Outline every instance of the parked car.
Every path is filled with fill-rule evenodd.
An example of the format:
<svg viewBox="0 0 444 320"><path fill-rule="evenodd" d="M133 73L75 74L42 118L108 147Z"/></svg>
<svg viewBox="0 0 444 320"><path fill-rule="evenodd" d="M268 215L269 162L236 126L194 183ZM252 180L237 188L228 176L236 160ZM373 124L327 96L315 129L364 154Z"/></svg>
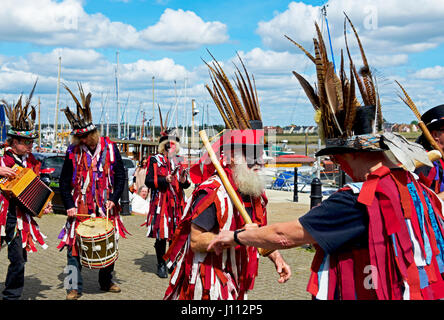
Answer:
<svg viewBox="0 0 444 320"><path fill-rule="evenodd" d="M49 186L54 185L58 186L58 181L60 177L61 172L65 157L65 154L49 153L44 153L38 154L34 153L34 157L42 163L41 168L41 180L45 182Z"/></svg>
<svg viewBox="0 0 444 320"><path fill-rule="evenodd" d="M122 157L122 160L125 168L128 169L128 184L131 185L133 181L133 177L137 166L135 161L131 159L126 157Z"/></svg>
<svg viewBox="0 0 444 320"><path fill-rule="evenodd" d="M65 154L57 153L33 153L36 159L42 163L41 170L40 179L51 188L54 192L54 196L52 202L53 212L59 214L66 214L66 211L63 205L60 194L59 185L59 180L65 157Z"/></svg>

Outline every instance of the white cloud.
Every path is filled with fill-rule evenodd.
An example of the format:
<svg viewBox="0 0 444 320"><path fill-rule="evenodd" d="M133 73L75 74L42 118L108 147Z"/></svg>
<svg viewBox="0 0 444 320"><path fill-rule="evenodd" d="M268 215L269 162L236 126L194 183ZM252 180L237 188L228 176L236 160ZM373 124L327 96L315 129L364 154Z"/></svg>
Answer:
<svg viewBox="0 0 444 320"><path fill-rule="evenodd" d="M343 30L344 10L351 19L357 29L366 49L382 53L398 53L419 52L435 47L444 42L444 36L441 31L444 27L444 8L441 0L427 0L419 2L412 0L361 0L358 7L355 2L350 0L330 0L327 7L329 24L333 45L337 48L344 48ZM314 32L314 21L316 21L325 32L326 27L318 6L307 5L300 2L291 2L286 11L278 14L270 21L263 21L258 24L257 32L262 38L264 45L274 50L287 50L293 46L284 36L285 34L310 49ZM350 37L349 42L351 46L355 46L355 40Z"/></svg>
<svg viewBox="0 0 444 320"><path fill-rule="evenodd" d="M84 11L81 0L65 0L61 1L49 0L3 0L0 15L0 40L13 42L24 41L40 45L63 46L77 48L114 48L146 50L153 48L164 48L174 50L188 50L207 44L222 43L228 41L227 28L223 23L217 21L211 22L205 22L193 12L189 11L166 9L160 18L159 22L142 30L138 31L131 25L116 21L112 21L101 13L89 14Z"/></svg>
<svg viewBox="0 0 444 320"><path fill-rule="evenodd" d="M292 70L299 69L307 67L307 58L302 54L289 53L288 51L280 52L269 50L264 50L260 48L255 48L246 53L242 51L238 52L245 64L249 65L249 70L253 71L257 71L264 74L271 73L283 73L287 75L291 73ZM237 64L239 64L237 58L233 61Z"/></svg>
<svg viewBox="0 0 444 320"><path fill-rule="evenodd" d="M413 76L421 79L428 79L432 80L439 79L444 79L444 67L442 66L435 66L433 67L426 68L416 71Z"/></svg>
<svg viewBox="0 0 444 320"><path fill-rule="evenodd" d="M226 25L219 22L205 22L198 16L194 12L190 11L166 9L160 18L158 23L141 31L141 38L151 44L155 46L166 48L173 50L182 49L194 49L203 44L214 44L226 42L228 39Z"/></svg>

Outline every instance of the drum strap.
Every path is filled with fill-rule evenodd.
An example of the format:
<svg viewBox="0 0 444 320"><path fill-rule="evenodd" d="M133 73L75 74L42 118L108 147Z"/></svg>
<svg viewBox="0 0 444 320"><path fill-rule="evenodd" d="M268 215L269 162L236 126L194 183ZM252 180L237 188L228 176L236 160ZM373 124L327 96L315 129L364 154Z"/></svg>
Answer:
<svg viewBox="0 0 444 320"><path fill-rule="evenodd" d="M102 153L100 161L100 168L103 168L104 167L107 155L108 143L107 145L105 141L105 147L103 152Z"/></svg>

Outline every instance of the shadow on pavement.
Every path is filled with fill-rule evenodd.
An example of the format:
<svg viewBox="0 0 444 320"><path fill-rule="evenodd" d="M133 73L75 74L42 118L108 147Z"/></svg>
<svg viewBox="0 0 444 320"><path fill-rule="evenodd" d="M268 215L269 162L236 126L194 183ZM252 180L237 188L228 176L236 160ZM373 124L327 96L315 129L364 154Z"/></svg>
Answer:
<svg viewBox="0 0 444 320"><path fill-rule="evenodd" d="M157 260L156 255L150 254L145 253L143 257L136 259L134 259L134 263L139 266L141 271L144 272L157 274Z"/></svg>

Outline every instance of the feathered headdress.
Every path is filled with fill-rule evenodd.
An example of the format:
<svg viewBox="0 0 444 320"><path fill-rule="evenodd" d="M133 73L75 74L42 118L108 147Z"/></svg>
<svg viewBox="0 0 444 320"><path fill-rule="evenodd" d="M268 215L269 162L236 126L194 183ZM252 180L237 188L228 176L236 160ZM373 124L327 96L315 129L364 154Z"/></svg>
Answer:
<svg viewBox="0 0 444 320"><path fill-rule="evenodd" d="M35 122L36 114L35 107L31 104L31 100L37 83L37 79L28 97L23 104L22 99L23 95L21 94L15 106L11 106L4 100L0 101L5 105L5 113L9 120L10 125L10 129L8 130L7 135L12 136L23 138L33 139L37 138L37 134L34 129L35 129Z"/></svg>
<svg viewBox="0 0 444 320"><path fill-rule="evenodd" d="M315 110L315 119L318 125L320 138L325 143L328 150L321 150L317 156L334 152L342 152L351 148L358 150L382 150L379 143L380 137L377 132L382 129L382 117L378 92L359 37L350 19L346 16L344 23L344 33L346 38L346 26L347 20L354 31L359 47L364 65L358 73L352 60L346 39L346 46L349 59L350 71L346 72L344 66L345 62L342 51L339 75L336 74L333 63L329 61L326 47L319 26L315 23L317 38L313 39L315 54L311 54L298 43L286 36L292 42L305 53L316 66L317 83L315 90L307 80L298 73L293 71ZM358 101L355 92L356 84L361 94L363 105Z"/></svg>
<svg viewBox="0 0 444 320"><path fill-rule="evenodd" d="M240 99L222 68L215 58L208 51L213 60L211 65L204 61L208 67L210 72L210 76L213 87L212 89L207 85L205 85L208 91L216 105L223 119L227 129L262 129L262 121L260 107L257 94L254 78L251 80L246 68L242 60L238 54L238 57L244 71L243 76L239 68L235 65L236 70L235 75L236 79L235 83L240 95Z"/></svg>
<svg viewBox="0 0 444 320"><path fill-rule="evenodd" d="M208 66L212 87L205 85L217 108L225 124L226 128L218 138L212 145L213 150L222 159L223 152L236 148L244 147L246 151L247 163L253 162L257 163L261 161L264 147L264 133L260 107L255 84L254 77L250 77L246 68L240 56L238 55L244 74L235 64L235 83L238 93L236 91L217 60L208 51L213 60L212 64L203 61ZM190 172L193 183L201 183L214 173L214 167L208 157L208 153L205 153L200 159L198 164L192 167Z"/></svg>
<svg viewBox="0 0 444 320"><path fill-rule="evenodd" d="M403 164L405 168L412 171L415 167L415 160L427 165L432 165L423 147L416 143L410 142L398 134L386 132L381 133L383 120L380 100L377 87L357 32L350 19L345 14L344 25L344 33L347 52L350 66L349 77L345 71L343 54L341 50L341 61L339 76L335 73L333 63L328 60L327 51L319 27L315 24L318 39L313 39L315 52L315 56L312 55L296 42L285 36L303 51L316 65L317 83L317 91L299 73L293 72L307 95L316 112L315 119L319 127L319 135L327 147L317 152L316 156L328 155L361 151L377 151L390 150L398 161ZM360 50L363 66L358 73L352 60L347 41L346 30L347 20L353 30ZM358 101L355 91L357 85L362 99L363 105Z"/></svg>
<svg viewBox="0 0 444 320"><path fill-rule="evenodd" d="M164 149L167 142L170 142L175 144L176 145L175 149L176 153L178 153L180 149L180 139L177 135L175 128L168 128L168 124L169 112L168 112L164 122L163 119L161 109L159 105L158 106L159 116L161 129L158 150L162 153Z"/></svg>
<svg viewBox="0 0 444 320"><path fill-rule="evenodd" d="M81 83L78 83L78 87L80 96L81 104L79 101L69 88L64 84L63 85L70 94L76 104L76 114L71 111L68 106L64 109L62 109L73 130L71 133L73 135L82 135L96 129L95 125L93 124L90 106L92 94L90 92L85 96Z"/></svg>

